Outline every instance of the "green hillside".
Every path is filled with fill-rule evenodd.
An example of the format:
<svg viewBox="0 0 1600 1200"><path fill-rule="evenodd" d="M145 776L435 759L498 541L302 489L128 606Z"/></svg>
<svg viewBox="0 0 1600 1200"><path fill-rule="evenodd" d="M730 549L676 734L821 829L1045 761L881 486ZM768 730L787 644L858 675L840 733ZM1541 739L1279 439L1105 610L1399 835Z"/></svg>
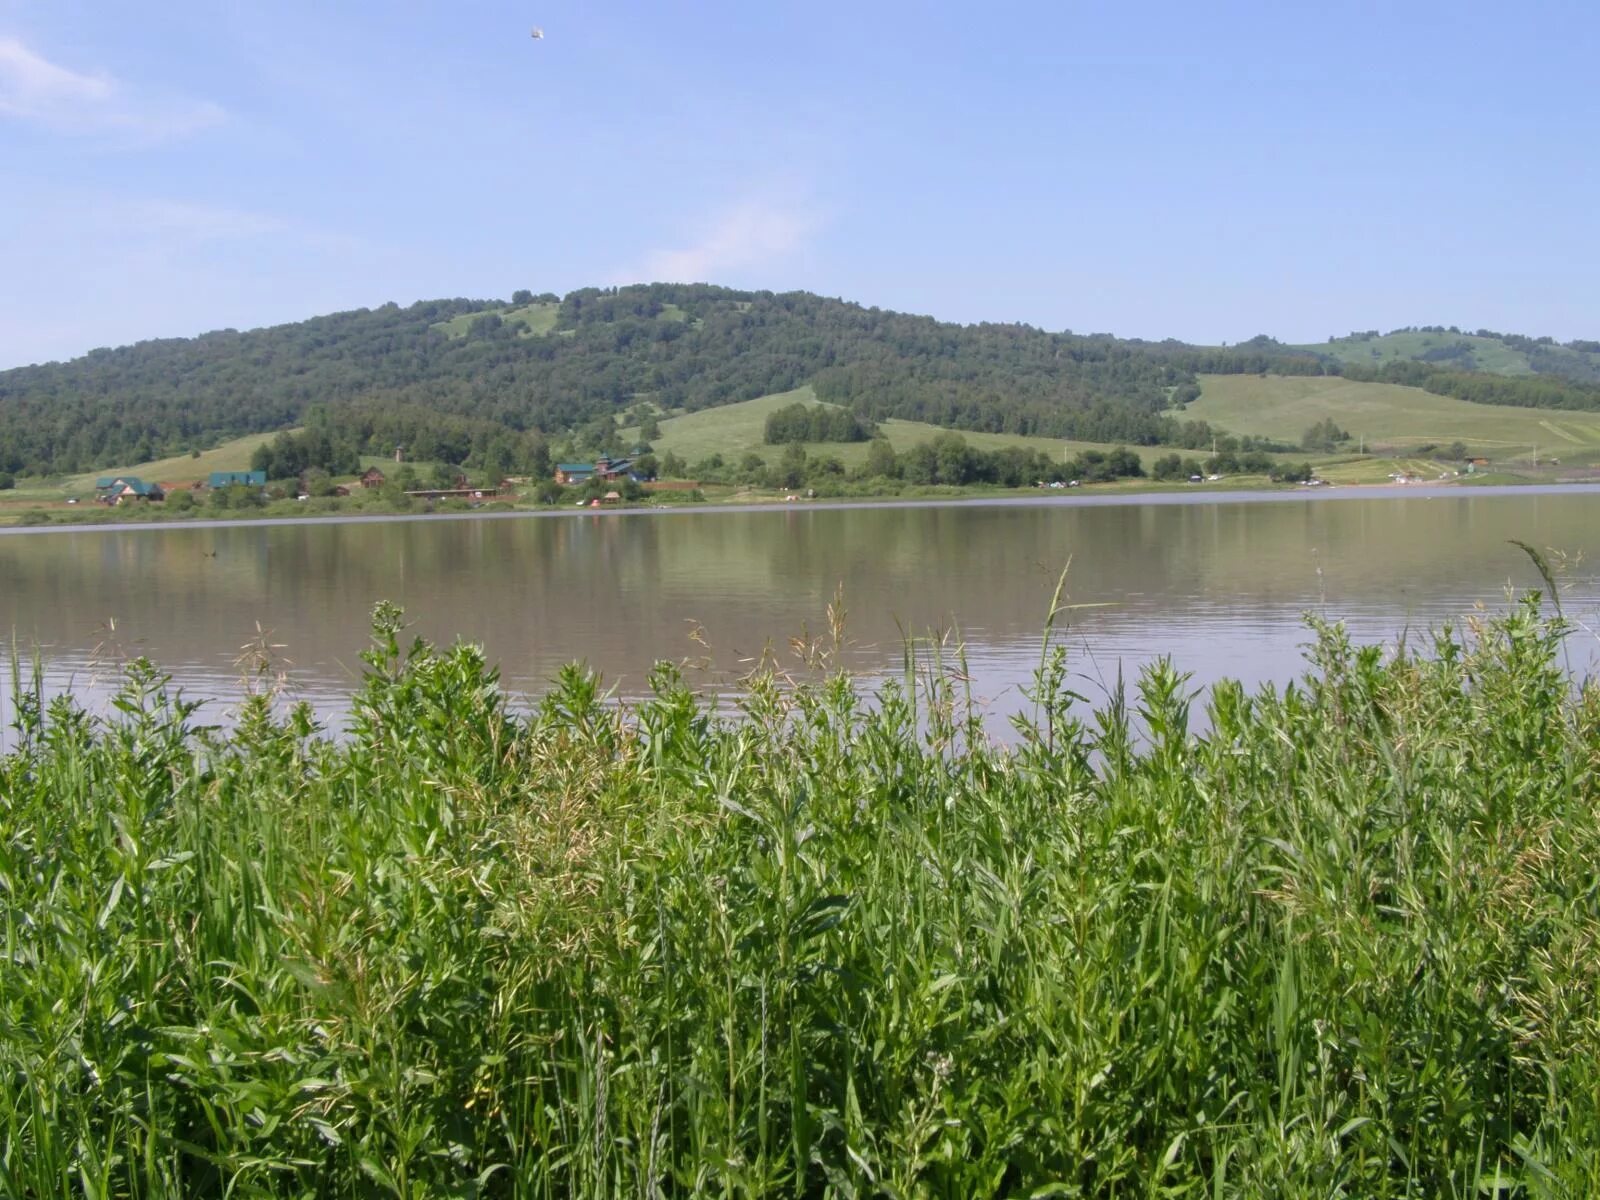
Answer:
<svg viewBox="0 0 1600 1200"><path fill-rule="evenodd" d="M64 479L63 486L67 491L76 492L92 489L96 477L109 474L130 474L151 481L191 481L205 478L215 471L241 471L250 469L251 456L259 446L271 440L271 434L254 434L226 442L196 455L186 454L141 462L130 462Z"/></svg>
<svg viewBox="0 0 1600 1200"><path fill-rule="evenodd" d="M388 453L395 443L467 443L464 453L482 459L497 440L531 451L530 434L584 444L584 433L643 403L661 411L699 411L812 385L819 398L847 406L873 420L902 419L979 432L1154 444L1170 435L1169 396L1193 381L1193 365L1140 344L1013 325L958 325L802 293L737 292L704 284L577 290L560 299L521 292L512 301L444 300L336 314L273 328L146 342L73 360L0 372L0 471L33 475L72 473L177 455L241 436L306 425L359 452Z"/></svg>
<svg viewBox="0 0 1600 1200"><path fill-rule="evenodd" d="M1600 382L1600 342L1578 341L1563 345L1548 337L1532 337L1481 330L1474 333L1434 326L1393 331L1383 335L1374 330L1331 339L1326 343L1301 345L1293 348L1341 365L1376 368L1398 361L1424 362L1454 369L1508 376L1546 375L1581 383Z"/></svg>
<svg viewBox="0 0 1600 1200"><path fill-rule="evenodd" d="M1413 387L1353 381L1335 376L1202 376L1200 398L1188 405L1188 414L1231 432L1297 442L1309 426L1329 418L1374 452L1405 451L1423 444L1443 445L1457 441L1493 460L1534 455L1576 463L1600 460L1600 413L1550 410L1476 404Z"/></svg>
<svg viewBox="0 0 1600 1200"><path fill-rule="evenodd" d="M715 454L732 464L753 451L769 463L776 462L785 448L763 442L765 423L770 414L793 403L820 404L810 386L787 392L660 420L661 434L649 442L658 455L674 454L692 466ZM1041 451L1058 461L1084 450L1109 450L1111 445L1031 436L962 431L962 436L973 449L988 451L1012 447ZM891 419L881 422L878 428L899 453L929 440L945 430L924 422ZM865 461L868 444L860 443L807 443L808 454L835 456L849 469ZM639 426L625 428L621 440L631 443L640 440ZM1133 447L1146 464L1160 452L1156 449Z"/></svg>
<svg viewBox="0 0 1600 1200"><path fill-rule="evenodd" d="M560 303L544 301L509 307L502 310L492 308L461 313L447 320L433 323L429 328L451 339L465 338L478 321L488 318L495 318L517 330L523 336L545 336L555 331L560 311Z"/></svg>
<svg viewBox="0 0 1600 1200"><path fill-rule="evenodd" d="M1512 405L1549 413L1550 435L1560 440L1568 412L1600 412L1600 344L1432 329L1354 335L1318 346L1296 348L1262 335L1226 348L1055 333L1020 324L955 324L804 293L743 292L707 285L651 285L539 294L520 290L510 301L451 299L357 310L244 333L232 330L95 351L73 361L0 371L0 473L35 479L89 473L169 460L297 427L308 431L293 457L299 466L328 466L405 447L409 456L491 472L542 473L552 453L582 456L605 451L620 422L639 423L647 413L672 414L690 459L702 444L741 454L759 448L764 409L727 413L698 425L690 416L802 390L883 427L892 441L924 440L928 428L961 430L974 447L1043 443L1203 449L1214 431L1185 426L1210 417L1206 404L1181 411L1202 394L1198 376L1294 376L1318 387L1333 378L1397 386L1469 403L1466 409L1417 400L1430 438L1471 440L1499 420L1469 408ZM1533 442L1526 415L1503 443Z"/></svg>

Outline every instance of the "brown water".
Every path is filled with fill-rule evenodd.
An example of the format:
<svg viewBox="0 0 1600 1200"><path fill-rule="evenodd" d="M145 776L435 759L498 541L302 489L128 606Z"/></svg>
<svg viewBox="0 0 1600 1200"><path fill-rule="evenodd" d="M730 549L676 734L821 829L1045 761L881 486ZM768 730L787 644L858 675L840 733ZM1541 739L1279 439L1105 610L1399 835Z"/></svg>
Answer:
<svg viewBox="0 0 1600 1200"><path fill-rule="evenodd" d="M1600 602L1600 491L1571 489L1291 497L1286 500L1187 494L1145 500L713 510L476 519L119 528L0 535L0 631L40 650L49 687L102 703L119 660L148 654L193 695L231 699L240 693L238 657L260 628L277 644L293 690L335 720L356 680L373 604L386 598L404 605L417 634L444 642L459 637L483 643L511 690L537 694L563 662L583 659L627 697L639 693L654 660L689 661L691 678L714 690L769 649L781 665L795 662L789 639L826 630L828 603L843 591L850 665L870 675L899 671L905 634L943 633L964 646L976 693L999 715L1014 710L1037 658L1044 613L1060 571L1069 560L1069 620L1076 689L1090 695L1164 654L1203 683L1221 677L1285 681L1302 670L1307 610L1346 621L1359 641L1382 642L1505 603L1507 585L1539 587L1537 575L1512 538L1582 557L1568 575L1567 612L1592 625ZM1596 638L1582 633L1572 640L1575 667L1592 669Z"/></svg>

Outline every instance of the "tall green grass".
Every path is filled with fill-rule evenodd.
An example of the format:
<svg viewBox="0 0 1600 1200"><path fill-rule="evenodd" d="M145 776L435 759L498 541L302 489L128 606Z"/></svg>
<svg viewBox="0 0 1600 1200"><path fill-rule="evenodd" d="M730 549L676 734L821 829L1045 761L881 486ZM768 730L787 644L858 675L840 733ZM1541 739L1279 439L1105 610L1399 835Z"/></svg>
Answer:
<svg viewBox="0 0 1600 1200"><path fill-rule="evenodd" d="M152 665L133 663L110 720L16 686L14 749L0 761L0 1194L11 1197L322 1196L1584 1196L1600 1193L1600 690L1575 687L1555 663L1561 630L1528 601L1503 618L1438 636L1427 652L1386 657L1319 626L1306 678L1283 690L1217 686L1205 699L1209 733L1191 733L1191 689L1165 664L1092 716L1068 701L1064 657L1047 651L1035 683L1036 716L1007 750L989 745L963 697L959 666L924 657L868 705L842 676L796 685L769 674L750 680L739 721L720 719L666 666L649 701L620 712L582 670L565 670L532 716L513 715L477 649L402 646L398 613L382 609L348 734L336 740L256 694L228 733L207 729Z"/></svg>

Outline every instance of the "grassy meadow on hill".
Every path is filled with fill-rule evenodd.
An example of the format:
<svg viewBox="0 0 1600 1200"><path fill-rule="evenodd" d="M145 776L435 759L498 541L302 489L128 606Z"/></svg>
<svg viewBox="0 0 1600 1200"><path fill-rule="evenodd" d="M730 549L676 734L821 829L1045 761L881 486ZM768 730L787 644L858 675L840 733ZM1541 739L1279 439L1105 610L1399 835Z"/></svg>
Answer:
<svg viewBox="0 0 1600 1200"><path fill-rule="evenodd" d="M1355 439L1364 439L1368 449L1405 451L1426 443L1442 446L1458 441L1493 461L1526 457L1533 453L1573 463L1600 461L1600 413L1484 405L1394 384L1356 382L1333 376L1214 375L1201 377L1202 396L1189 404L1185 414L1237 434L1257 434L1296 443L1308 427L1330 417Z"/></svg>
<svg viewBox="0 0 1600 1200"><path fill-rule="evenodd" d="M1526 355L1495 339L1435 332L1400 331L1365 340L1340 339L1324 344L1304 344L1294 348L1333 358L1340 362L1376 366L1398 360L1420 360L1451 347L1462 346L1471 354L1478 369L1497 374L1524 375L1533 373Z"/></svg>
<svg viewBox="0 0 1600 1200"><path fill-rule="evenodd" d="M66 478L62 485L67 492L76 493L93 490L95 480L100 477L119 474L134 475L151 482L167 481L204 480L213 471L241 471L249 469L251 456L257 447L272 440L277 434L252 434L222 443L197 455L183 454L86 473Z"/></svg>
<svg viewBox="0 0 1600 1200"><path fill-rule="evenodd" d="M1399 329L1383 335L1372 331L1289 348L1350 366L1381 367L1390 363L1406 361L1426 362L1496 375L1522 377L1541 375L1593 382L1600 380L1600 344L1582 340L1561 344L1552 339L1481 331L1475 334L1435 327Z"/></svg>
<svg viewBox="0 0 1600 1200"><path fill-rule="evenodd" d="M52 506L64 504L69 498L84 499L93 495L96 478L113 475L133 475L151 483L205 480L213 471L237 471L249 469L251 455L259 445L272 439L276 434L252 434L222 443L197 455L181 454L53 479L21 479L16 489L0 492L0 510L16 510L32 506Z"/></svg>
<svg viewBox="0 0 1600 1200"><path fill-rule="evenodd" d="M502 310L476 310L458 314L447 320L432 324L430 328L452 339L465 338L474 323L486 315L495 314L506 324L516 327L522 336L546 336L555 330L559 318L560 304L550 302L535 302Z"/></svg>
<svg viewBox="0 0 1600 1200"><path fill-rule="evenodd" d="M774 463L785 448L764 443L765 421L770 414L794 403L821 404L810 385L791 391L660 419L661 435L649 441L657 454L675 453L691 466L716 453L732 464L751 451ZM879 429L899 453L944 433L957 432L970 446L983 452L1012 447L1040 450L1058 460L1087 449L1110 450L1110 445L1040 437L953 430L922 422L889 418L879 423ZM851 443L807 443L807 454L836 456L849 469L865 462L867 442ZM1148 447L1130 447L1146 461L1161 451ZM638 441L639 426L631 426L623 431L623 441Z"/></svg>

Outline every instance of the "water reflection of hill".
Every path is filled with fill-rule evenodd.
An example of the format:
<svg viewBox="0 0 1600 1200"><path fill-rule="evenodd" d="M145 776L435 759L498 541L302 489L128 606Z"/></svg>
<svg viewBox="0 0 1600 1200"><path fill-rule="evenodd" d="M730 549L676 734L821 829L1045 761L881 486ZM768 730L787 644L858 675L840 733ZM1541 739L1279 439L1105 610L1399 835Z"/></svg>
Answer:
<svg viewBox="0 0 1600 1200"><path fill-rule="evenodd" d="M274 632L302 676L342 688L366 636L370 608L380 598L403 603L425 636L483 641L514 683L533 687L563 661L580 658L637 683L649 661L701 653L686 635L694 622L706 628L724 666L822 622L827 603L842 583L860 664L875 669L899 660L900 631L959 623L969 643L1002 656L1035 640L1056 574L1070 555L1072 600L1115 607L1085 610L1075 618L1084 631L1192 663L1223 627L1244 631L1325 605L1332 615L1356 611L1397 628L1457 613L1475 597L1494 597L1507 579L1535 580L1508 537L1594 555L1596 496L1463 496L1308 503L924 508L796 509L755 513L702 512L640 517L601 514L552 519L137 530L0 538L1 622L27 641L81 654L113 618L123 640L174 670L223 671L258 623ZM1282 655L1283 646L1268 638L1260 653Z"/></svg>

